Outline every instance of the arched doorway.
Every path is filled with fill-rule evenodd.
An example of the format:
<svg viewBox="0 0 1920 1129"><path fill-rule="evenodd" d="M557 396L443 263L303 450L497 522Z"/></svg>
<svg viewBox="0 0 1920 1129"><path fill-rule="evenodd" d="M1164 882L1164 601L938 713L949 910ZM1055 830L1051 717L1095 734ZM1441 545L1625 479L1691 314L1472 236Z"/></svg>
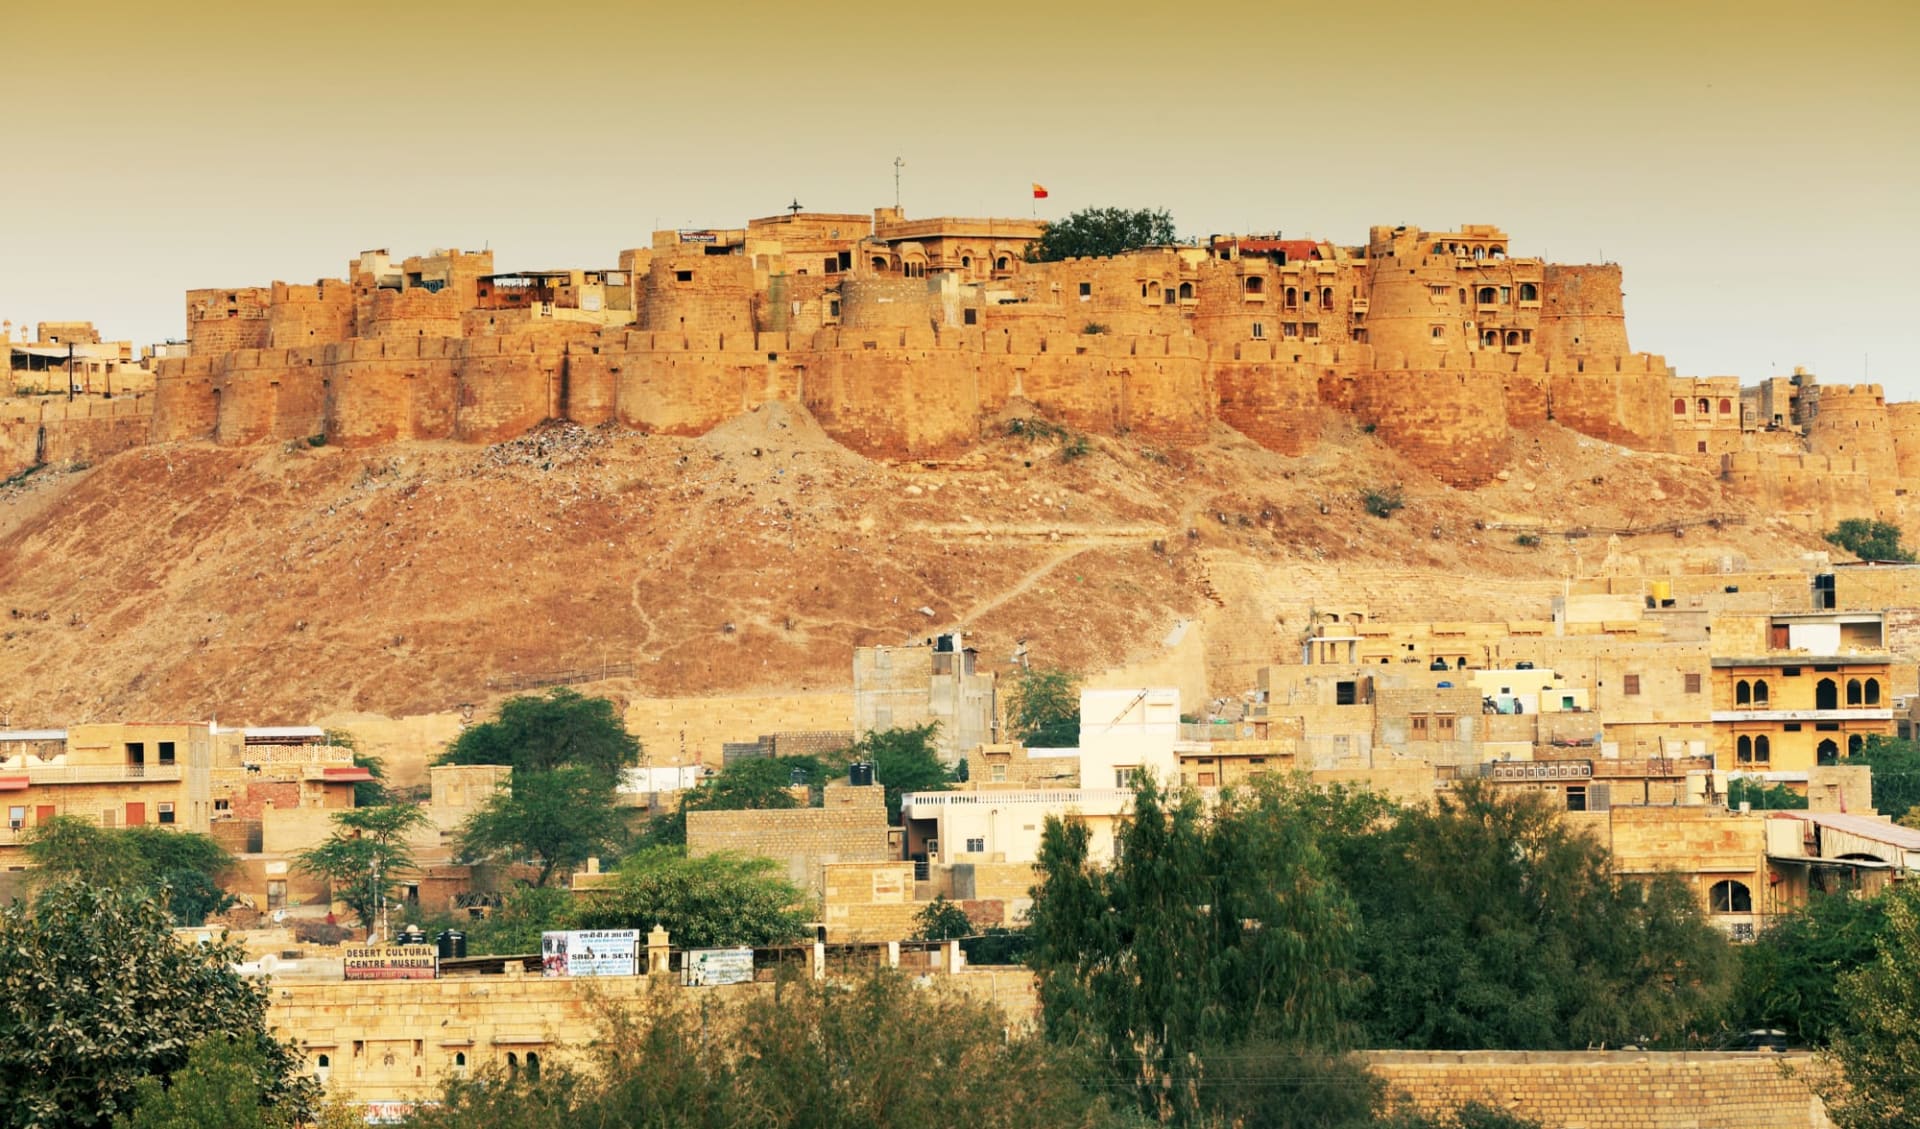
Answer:
<svg viewBox="0 0 1920 1129"><path fill-rule="evenodd" d="M1838 747L1835 741L1831 739L1823 739L1819 744L1817 750L1817 762L1822 765L1829 765L1837 763L1838 757Z"/></svg>
<svg viewBox="0 0 1920 1129"><path fill-rule="evenodd" d="M1815 701L1815 708L1819 710L1834 710L1839 708L1839 691L1836 682L1832 679L1821 679L1816 687Z"/></svg>

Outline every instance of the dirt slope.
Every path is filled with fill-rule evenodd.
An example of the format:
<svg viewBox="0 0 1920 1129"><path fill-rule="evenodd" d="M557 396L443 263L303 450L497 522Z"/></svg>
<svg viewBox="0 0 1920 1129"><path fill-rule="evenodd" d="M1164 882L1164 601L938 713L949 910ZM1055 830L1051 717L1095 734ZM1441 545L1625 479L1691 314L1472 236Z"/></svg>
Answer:
<svg viewBox="0 0 1920 1129"><path fill-rule="evenodd" d="M1064 460L1060 443L997 437L957 462L885 466L834 445L803 412L775 404L695 440L556 426L493 448L420 443L373 450L175 446L134 450L79 474L42 473L0 495L0 724L57 724L119 716L294 720L353 709L400 716L486 701L511 679L557 670L634 663L628 692L653 696L846 686L852 645L918 639L943 626L964 625L994 666L1025 636L1036 658L1094 672L1152 654L1189 623L1203 625L1214 693L1243 689L1257 665L1291 653L1314 605L1367 608L1375 617L1542 617L1579 551L1589 566L1606 550L1603 538L1546 537L1539 548L1520 547L1507 523L1608 528L1730 516L1747 523L1629 540L1635 553L1776 558L1815 545L1725 500L1713 479L1678 458L1631 453L1554 428L1515 437L1519 455L1506 482L1464 493L1437 484L1363 433L1339 424L1303 459L1278 457L1222 427L1206 447L1165 451L1128 439L1088 439L1089 454ZM1400 485L1407 505L1386 521L1364 512L1362 493Z"/></svg>

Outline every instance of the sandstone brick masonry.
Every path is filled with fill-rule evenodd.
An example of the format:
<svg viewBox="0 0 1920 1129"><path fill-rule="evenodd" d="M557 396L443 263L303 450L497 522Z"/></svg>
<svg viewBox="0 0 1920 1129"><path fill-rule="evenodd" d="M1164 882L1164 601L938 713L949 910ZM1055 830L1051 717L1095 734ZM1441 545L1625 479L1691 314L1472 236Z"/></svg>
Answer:
<svg viewBox="0 0 1920 1129"><path fill-rule="evenodd" d="M783 860L792 881L819 894L826 883L823 868L835 863L883 863L896 861L897 851L890 850L884 792L879 786L827 785L824 807L749 811L691 811L687 817L688 851L694 858L721 852Z"/></svg>
<svg viewBox="0 0 1920 1129"><path fill-rule="evenodd" d="M1508 235L1483 224L1448 233L1376 226L1364 246L1236 238L1099 259L1027 264L1004 239L973 246L970 231L1031 231L1027 221L917 220L883 209L875 226L849 214L784 216L752 221L743 232L655 233L653 251L622 257L634 272L628 324L533 321L470 327L478 279L492 271L491 255L442 252L396 265L381 251L356 258L347 281L189 292L186 311L192 356L161 361L152 398L108 414L0 411L0 476L42 460L86 458L144 440L252 444L318 436L346 446L425 438L494 443L550 418L695 435L771 400L804 404L837 441L874 458L946 457L976 442L999 412L1038 411L1074 429L1174 444L1203 442L1217 420L1286 455L1303 453L1330 412L1349 413L1435 476L1457 487L1483 484L1507 464L1510 430L1549 421L1635 449L1693 454L1715 465L1730 493L1813 529L1853 515L1905 520L1920 494L1920 405L1887 405L1878 385L1822 387L1808 374L1773 378L1744 393L1733 378L1678 379L1661 357L1629 351L1619 266L1554 264L1507 256ZM950 246L926 233L953 229Z"/></svg>
<svg viewBox="0 0 1920 1129"><path fill-rule="evenodd" d="M1365 1057L1374 1071L1425 1110L1442 1110L1475 1099L1561 1129L1828 1129L1832 1124L1807 1081L1819 1070L1810 1056L1762 1053L1463 1053L1369 1052Z"/></svg>

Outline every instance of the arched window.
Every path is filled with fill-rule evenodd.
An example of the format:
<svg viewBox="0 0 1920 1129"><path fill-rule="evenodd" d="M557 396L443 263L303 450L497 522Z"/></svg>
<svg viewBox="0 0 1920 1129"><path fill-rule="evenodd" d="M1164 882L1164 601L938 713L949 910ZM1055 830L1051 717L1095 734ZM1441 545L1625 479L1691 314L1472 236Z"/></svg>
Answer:
<svg viewBox="0 0 1920 1129"><path fill-rule="evenodd" d="M1741 680L1736 683L1735 692L1735 705L1749 705L1752 700L1752 692L1750 683L1745 680Z"/></svg>
<svg viewBox="0 0 1920 1129"><path fill-rule="evenodd" d="M1698 412L1703 415L1710 413L1710 404L1709 400L1705 398L1700 398L1697 403Z"/></svg>
<svg viewBox="0 0 1920 1129"><path fill-rule="evenodd" d="M1816 752L1818 764L1828 765L1836 763L1838 758L1838 745L1831 739L1825 739L1820 742Z"/></svg>
<svg viewBox="0 0 1920 1129"><path fill-rule="evenodd" d="M330 1069L330 1055L323 1053L317 1056L316 1061L316 1065L318 1069L324 1071Z"/></svg>
<svg viewBox="0 0 1920 1129"><path fill-rule="evenodd" d="M1245 293L1252 295L1264 294L1264 278L1258 275L1245 277L1244 284Z"/></svg>
<svg viewBox="0 0 1920 1129"><path fill-rule="evenodd" d="M1856 755L1861 752L1864 746L1864 737L1859 734L1854 734L1849 736L1848 741L1848 756L1851 757Z"/></svg>
<svg viewBox="0 0 1920 1129"><path fill-rule="evenodd" d="M1766 680L1756 680L1753 689L1753 703L1758 704L1768 703L1769 699L1769 689Z"/></svg>
<svg viewBox="0 0 1920 1129"><path fill-rule="evenodd" d="M1736 746L1736 759L1739 764L1752 764L1753 749L1752 740L1748 735L1743 735L1738 738Z"/></svg>
<svg viewBox="0 0 1920 1129"><path fill-rule="evenodd" d="M509 1079L517 1078L519 1069L519 1060L517 1054L513 1052L508 1052L506 1057Z"/></svg>
<svg viewBox="0 0 1920 1129"><path fill-rule="evenodd" d="M1719 402L1719 413L1723 415L1732 413L1731 400L1728 398L1722 398Z"/></svg>
<svg viewBox="0 0 1920 1129"><path fill-rule="evenodd" d="M970 268L972 264L972 260L970 256L963 255L960 260L961 265L963 269Z"/></svg>
<svg viewBox="0 0 1920 1129"><path fill-rule="evenodd" d="M1494 304L1496 297L1496 289L1490 286L1482 287L1478 290L1477 299L1480 304L1487 305Z"/></svg>
<svg viewBox="0 0 1920 1129"><path fill-rule="evenodd" d="M1487 347L1497 347L1499 343L1498 333L1494 330L1487 330L1482 332L1482 344Z"/></svg>
<svg viewBox="0 0 1920 1129"><path fill-rule="evenodd" d="M1179 285L1178 294L1179 300L1192 300L1194 296L1194 288L1192 283L1188 282L1183 282Z"/></svg>
<svg viewBox="0 0 1920 1129"><path fill-rule="evenodd" d="M1815 708L1819 710L1833 710L1839 708L1839 689L1834 679L1821 679L1816 686L1815 701Z"/></svg>
<svg viewBox="0 0 1920 1129"><path fill-rule="evenodd" d="M1321 303L1323 307L1331 308L1334 302L1333 291L1331 287L1323 287L1321 293Z"/></svg>
<svg viewBox="0 0 1920 1129"><path fill-rule="evenodd" d="M1864 703L1869 706L1874 706L1880 704L1881 696L1880 684L1876 678L1870 678L1865 681Z"/></svg>
<svg viewBox="0 0 1920 1129"><path fill-rule="evenodd" d="M1284 306L1288 309L1293 309L1298 307L1298 290L1294 287L1287 287L1284 293Z"/></svg>
<svg viewBox="0 0 1920 1129"><path fill-rule="evenodd" d="M1008 257L1003 255L998 257L995 262L995 269L1001 271L1005 271L1009 269L1010 261Z"/></svg>
<svg viewBox="0 0 1920 1129"><path fill-rule="evenodd" d="M1851 679L1847 681L1846 694L1848 706L1857 706L1861 704L1863 699L1863 687L1860 679Z"/></svg>
<svg viewBox="0 0 1920 1129"><path fill-rule="evenodd" d="M1477 260L1483 259L1486 253L1484 247L1477 246L1473 248L1473 258Z"/></svg>
<svg viewBox="0 0 1920 1129"><path fill-rule="evenodd" d="M1687 410L1686 401L1681 398L1676 398L1673 405L1674 415L1685 415Z"/></svg>
<svg viewBox="0 0 1920 1129"><path fill-rule="evenodd" d="M1754 742L1754 763L1759 764L1766 764L1770 762L1770 738L1765 735L1759 735Z"/></svg>
<svg viewBox="0 0 1920 1129"><path fill-rule="evenodd" d="M1723 914L1746 914L1752 912L1751 894L1749 889L1744 883L1729 879L1714 884L1710 889L1710 903L1712 912Z"/></svg>
<svg viewBox="0 0 1920 1129"><path fill-rule="evenodd" d="M1516 330L1509 330L1506 335L1506 345L1510 347L1518 346L1521 342L1521 334Z"/></svg>
<svg viewBox="0 0 1920 1129"><path fill-rule="evenodd" d="M467 1065L467 1057L465 1052L456 1052L455 1057L454 1066L458 1069L464 1069Z"/></svg>
<svg viewBox="0 0 1920 1129"><path fill-rule="evenodd" d="M1519 288L1519 299L1524 302L1538 301L1538 288L1536 284L1529 282L1523 282Z"/></svg>
<svg viewBox="0 0 1920 1129"><path fill-rule="evenodd" d="M530 1051L526 1056L526 1064L529 1082L538 1082L540 1075L540 1060L538 1054Z"/></svg>
<svg viewBox="0 0 1920 1129"><path fill-rule="evenodd" d="M871 260L873 268L876 272L883 272L887 270L888 266L888 260L882 256L873 256Z"/></svg>

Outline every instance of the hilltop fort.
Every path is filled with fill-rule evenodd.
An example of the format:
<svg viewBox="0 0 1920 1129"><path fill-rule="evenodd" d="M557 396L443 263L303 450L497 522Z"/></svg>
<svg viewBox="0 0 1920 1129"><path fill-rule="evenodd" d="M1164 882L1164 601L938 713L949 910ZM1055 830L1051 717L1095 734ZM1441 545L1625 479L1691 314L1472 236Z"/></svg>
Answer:
<svg viewBox="0 0 1920 1129"><path fill-rule="evenodd" d="M186 297L186 349L153 358L150 389L129 378L119 399L15 399L0 418L0 473L152 443L204 441L236 446L302 439L359 447L419 438L495 444L552 419L695 436L770 401L803 405L836 442L873 459L951 457L1007 413L1040 415L1084 432L1197 445L1217 421L1286 456L1303 453L1329 417L1348 415L1439 481L1464 489L1486 484L1509 465L1511 431L1547 420L1629 449L1687 455L1731 494L1816 531L1848 516L1906 522L1920 489L1920 404L1888 404L1879 385L1826 386L1802 371L1743 387L1736 376L1681 377L1659 356L1630 349L1619 266L1558 264L1512 254L1507 232L1482 224L1447 232L1374 226L1361 246L1306 239L1225 236L1100 259L1028 262L1040 223L1023 219L908 218L897 207L861 214L794 212L749 221L744 228L656 231L649 247L619 251L614 268L497 272L491 252L440 251L396 261L386 250L360 253L341 279L190 291Z"/></svg>

